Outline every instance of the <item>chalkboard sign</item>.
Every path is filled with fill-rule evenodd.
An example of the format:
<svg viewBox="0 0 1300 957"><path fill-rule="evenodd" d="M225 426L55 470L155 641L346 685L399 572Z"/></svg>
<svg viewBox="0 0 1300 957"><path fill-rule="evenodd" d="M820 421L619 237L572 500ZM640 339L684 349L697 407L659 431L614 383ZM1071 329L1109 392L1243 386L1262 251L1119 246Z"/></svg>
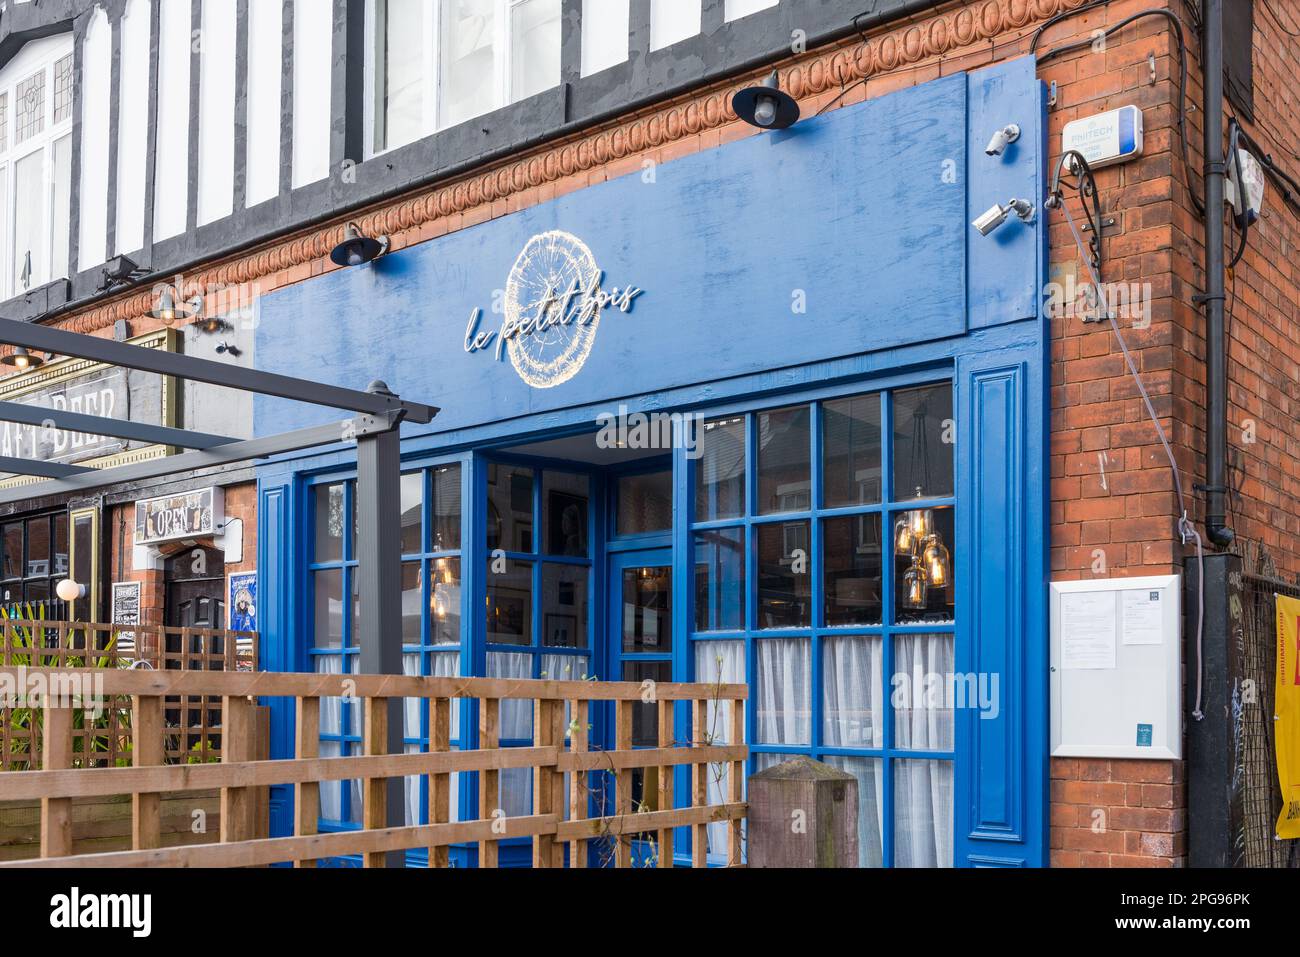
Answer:
<svg viewBox="0 0 1300 957"><path fill-rule="evenodd" d="M140 582L121 582L112 584L112 624L119 626L130 626L140 624L140 608L141 586ZM117 648L120 653L133 653L135 646L135 633L132 629L117 633Z"/></svg>

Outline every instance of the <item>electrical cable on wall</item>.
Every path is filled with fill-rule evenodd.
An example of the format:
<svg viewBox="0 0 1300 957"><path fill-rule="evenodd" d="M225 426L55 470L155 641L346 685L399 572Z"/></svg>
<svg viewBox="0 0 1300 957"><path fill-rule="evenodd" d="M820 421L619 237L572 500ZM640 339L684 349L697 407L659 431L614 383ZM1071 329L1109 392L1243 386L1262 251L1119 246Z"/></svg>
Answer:
<svg viewBox="0 0 1300 957"><path fill-rule="evenodd" d="M1199 722L1204 716L1202 709L1204 606L1204 560L1202 539L1189 517L1181 476L1164 429L1107 299L1102 280L1103 263L1099 228L1094 227L1091 243L1086 247L1064 197L1063 177L1072 176L1075 182L1064 179L1065 185L1072 186L1079 195L1090 221L1100 208L1095 181L1086 159L1078 151L1070 150L1062 155L1054 175L1051 190L1044 204L1048 208L1061 210L1068 224L1077 247L1090 273L1096 292L1098 307L1109 323L1122 351L1127 367L1135 383L1167 457L1172 473L1181 516L1178 521L1179 533L1184 546L1190 537L1195 541L1198 567L1198 614L1196 636L1197 662L1196 695L1193 717Z"/></svg>

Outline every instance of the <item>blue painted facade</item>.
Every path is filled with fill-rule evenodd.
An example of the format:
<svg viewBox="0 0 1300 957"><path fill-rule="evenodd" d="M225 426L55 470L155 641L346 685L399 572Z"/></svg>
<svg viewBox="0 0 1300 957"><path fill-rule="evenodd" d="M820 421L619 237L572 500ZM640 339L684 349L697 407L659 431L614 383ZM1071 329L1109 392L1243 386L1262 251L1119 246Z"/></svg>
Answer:
<svg viewBox="0 0 1300 957"><path fill-rule="evenodd" d="M953 863L959 866L1041 866L1047 861L1047 672L1046 655L1047 332L1041 309L1047 231L1042 214L981 237L969 222L996 202L1044 196L1044 94L1030 57L932 82L654 167L389 255L368 266L334 272L262 298L255 353L259 367L360 387L379 377L401 395L443 408L430 426L402 428L404 468L460 464L461 673L485 673L485 593L486 468L511 459L492 450L594 431L597 415L627 409L744 416L806 402L816 423L825 399L951 382L956 430L954 494L930 505L954 508L955 669L999 676L999 716L958 709L953 749ZM639 288L625 312L611 305L587 329L591 351L544 387L529 383L508 355L496 356L503 316L492 309L528 240L554 229L580 238L603 273L603 290ZM263 666L271 670L312 670L312 488L355 475L355 452L343 443L332 449L280 459L259 468L258 555ZM644 541L620 542L610 535L605 492L617 478L614 470L564 464L591 478L591 672L605 677L617 663L602 636L611 615L603 571L633 549L659 549L673 567L676 634L692 628L693 461L679 449L673 452L673 529ZM265 434L336 419L331 411L259 397L255 431ZM272 718L272 752L289 754L293 715L276 702ZM677 681L695 678L691 643L680 639L666 658ZM1012 121L1023 133L999 158L983 154L989 134ZM287 831L292 797L287 787L273 792L273 828ZM758 751L836 754L815 729L811 748L754 748ZM817 552L821 512L815 502L806 512ZM820 656L812 656L812 696L820 703ZM887 496L877 511L886 529L897 511ZM885 747L870 754L888 763L909 756ZM462 775L462 798L469 809L474 778ZM465 713L463 746L472 746L474 721ZM473 350L476 333L497 334Z"/></svg>

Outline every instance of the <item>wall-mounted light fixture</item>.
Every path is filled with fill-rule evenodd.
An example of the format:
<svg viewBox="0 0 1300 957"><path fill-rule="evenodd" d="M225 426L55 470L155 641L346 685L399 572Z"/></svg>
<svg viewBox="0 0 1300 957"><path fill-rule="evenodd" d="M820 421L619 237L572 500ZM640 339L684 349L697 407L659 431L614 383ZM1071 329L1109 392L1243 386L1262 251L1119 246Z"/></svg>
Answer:
<svg viewBox="0 0 1300 957"><path fill-rule="evenodd" d="M56 594L58 598L65 602L70 603L87 595L87 587L69 578L60 581L56 586Z"/></svg>
<svg viewBox="0 0 1300 957"><path fill-rule="evenodd" d="M795 124L801 116L798 104L791 96L780 89L778 71L774 70L760 85L743 89L733 96L732 107L738 118L747 123L762 129L785 129Z"/></svg>
<svg viewBox="0 0 1300 957"><path fill-rule="evenodd" d="M983 236L989 235L1005 222L1010 213L1014 212L1021 222L1028 224L1034 222L1035 206L1032 201L1023 199L1011 198L1006 205L996 204L971 223Z"/></svg>
<svg viewBox="0 0 1300 957"><path fill-rule="evenodd" d="M171 286L162 287L157 297L154 307L149 314L166 325L171 326L178 322L187 320L195 315L196 310L192 303L180 299Z"/></svg>
<svg viewBox="0 0 1300 957"><path fill-rule="evenodd" d="M28 371L38 368L44 364L46 360L30 352L24 347L15 347L12 352L0 358L0 363L22 371Z"/></svg>
<svg viewBox="0 0 1300 957"><path fill-rule="evenodd" d="M356 224L349 222L345 227L343 241L331 250L330 257L335 264L345 267L355 266L373 261L387 252L390 244L390 237L384 236L377 239L364 236Z"/></svg>

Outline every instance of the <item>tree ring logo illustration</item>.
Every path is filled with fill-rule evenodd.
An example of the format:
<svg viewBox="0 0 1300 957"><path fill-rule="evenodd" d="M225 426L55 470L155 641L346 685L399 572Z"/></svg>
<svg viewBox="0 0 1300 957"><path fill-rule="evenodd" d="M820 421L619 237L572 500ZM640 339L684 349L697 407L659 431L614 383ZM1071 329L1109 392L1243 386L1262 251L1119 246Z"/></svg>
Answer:
<svg viewBox="0 0 1300 957"><path fill-rule="evenodd" d="M507 324L520 322L546 308L544 304L558 291L574 287L585 290L599 287L600 272L590 249L577 237L561 231L551 231L534 237L528 241L511 270L505 289L504 310ZM597 309L586 324L556 324L534 334L512 337L507 347L510 361L522 379L533 387L546 388L570 379L583 366L593 347L600 319Z"/></svg>
<svg viewBox="0 0 1300 957"><path fill-rule="evenodd" d="M583 367L593 348L603 311L609 307L627 314L642 290L634 286L602 290L603 275L590 248L575 235L558 229L532 236L522 249L508 276L502 304L503 320L498 331L479 331L482 309L474 309L466 331L465 350L472 355L495 343L495 356L499 361L505 353L522 381L535 388L551 388L571 379Z"/></svg>

